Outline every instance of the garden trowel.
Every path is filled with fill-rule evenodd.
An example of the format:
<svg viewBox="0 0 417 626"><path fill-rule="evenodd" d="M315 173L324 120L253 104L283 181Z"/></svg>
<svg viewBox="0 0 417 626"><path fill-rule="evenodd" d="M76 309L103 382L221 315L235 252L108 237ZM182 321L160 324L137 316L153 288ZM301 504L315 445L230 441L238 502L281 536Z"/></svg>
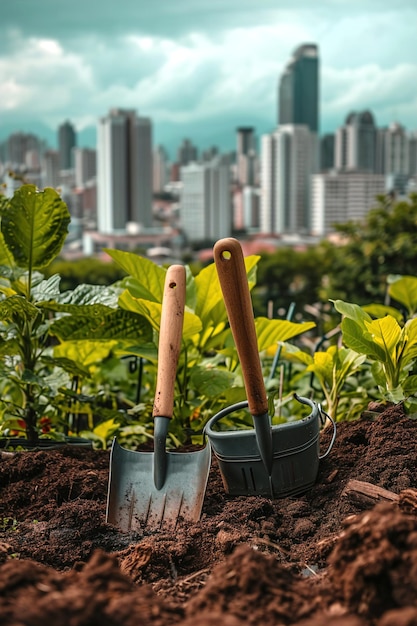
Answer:
<svg viewBox="0 0 417 626"><path fill-rule="evenodd" d="M173 413L175 380L180 351L184 316L186 275L184 266L172 265L167 271L164 288L159 339L157 381L153 408L154 428L154 452L140 452L122 448L114 438L111 452L106 521L118 527L125 532L135 531L146 528L158 529L165 526L174 528L180 518L196 522L200 518L211 461L211 449L209 441L202 450L191 452L171 452L166 450L166 438Z"/></svg>

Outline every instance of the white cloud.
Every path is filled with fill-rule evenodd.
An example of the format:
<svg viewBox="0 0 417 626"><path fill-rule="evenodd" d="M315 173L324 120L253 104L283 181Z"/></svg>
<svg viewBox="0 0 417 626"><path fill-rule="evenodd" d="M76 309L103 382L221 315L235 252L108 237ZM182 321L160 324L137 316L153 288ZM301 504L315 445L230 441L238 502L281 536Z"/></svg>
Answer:
<svg viewBox="0 0 417 626"><path fill-rule="evenodd" d="M417 93L415 87L417 83L417 65L407 64L401 64L392 68L383 68L375 63L353 69L338 70L334 68L323 68L322 82L324 87L323 100L323 116L329 115L333 118L338 115L342 124L349 111L369 109L375 112L377 124L385 124L397 118L400 122L402 118L410 121L417 110Z"/></svg>
<svg viewBox="0 0 417 626"><path fill-rule="evenodd" d="M379 7L381 3L361 1L347 5L329 0L313 10L309 2L296 2L297 10L276 8L275 2L269 2L258 13L253 2L245 0L233 24L231 6L220 2L216 7L219 12L224 10L225 22L205 3L195 7L191 31L184 22L180 35L175 40L167 27L168 19L160 35L151 29L134 32L134 27L126 22L124 35L119 27L117 35L111 37L93 24L81 34L73 30L63 39L49 35L25 37L15 28L4 35L0 52L0 115L21 120L25 115L38 118L53 128L68 117L80 128L97 123L97 119L114 106L134 108L158 122L185 124L192 122L207 124L223 115L228 118L251 116L273 125L276 119L278 81L284 65L299 44L308 41L319 43L321 63L321 104L322 126L342 124L349 111L370 108L374 113L378 123L390 123L390 116L410 126L416 126L417 48L413 45L415 34L413 5L399 14ZM212 20L209 27L204 19L210 15ZM365 7L370 7L372 12L366 16ZM68 27L61 18L60 28ZM187 13L177 14L184 21ZM169 18L176 13L171 6ZM222 26L214 30L214 21Z"/></svg>
<svg viewBox="0 0 417 626"><path fill-rule="evenodd" d="M30 111L33 115L44 116L71 106L72 94L71 89L75 83L78 88L83 87L87 90L91 82L91 69L86 67L81 57L74 54L67 54L56 41L31 38L27 40L21 40L20 45L15 47L14 54L0 59L0 83L2 87L2 98L0 98L0 113L10 109L13 102L13 107L17 112Z"/></svg>

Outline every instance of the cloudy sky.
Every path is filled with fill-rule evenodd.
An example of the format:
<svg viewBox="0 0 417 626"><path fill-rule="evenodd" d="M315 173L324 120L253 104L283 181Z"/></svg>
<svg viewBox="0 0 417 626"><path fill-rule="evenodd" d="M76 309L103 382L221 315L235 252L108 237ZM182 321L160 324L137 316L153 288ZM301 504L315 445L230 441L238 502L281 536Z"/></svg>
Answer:
<svg viewBox="0 0 417 626"><path fill-rule="evenodd" d="M96 121L112 107L132 108L153 120L154 142L165 144L171 151L185 137L190 137L202 148L215 144L225 148L234 148L236 125L254 125L259 136L274 129L277 117L277 88L279 76L295 48L305 42L317 43L320 49L321 111L321 132L329 132L341 125L350 110L371 109L380 127L397 120L410 130L417 129L417 0L409 0L277 0L10 0L2 3L0 19L0 140L16 129L38 132L54 143L58 125L67 119L73 121L83 143L94 145Z"/></svg>

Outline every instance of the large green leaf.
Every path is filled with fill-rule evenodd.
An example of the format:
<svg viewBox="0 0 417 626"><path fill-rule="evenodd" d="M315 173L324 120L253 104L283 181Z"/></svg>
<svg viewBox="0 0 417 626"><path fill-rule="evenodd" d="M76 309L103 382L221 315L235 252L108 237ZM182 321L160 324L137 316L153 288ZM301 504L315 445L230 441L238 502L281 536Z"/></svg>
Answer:
<svg viewBox="0 0 417 626"><path fill-rule="evenodd" d="M123 290L115 286L109 286L85 284L80 284L72 291L63 292L57 299L57 302L74 305L90 305L99 303L116 308L118 304L118 299Z"/></svg>
<svg viewBox="0 0 417 626"><path fill-rule="evenodd" d="M380 347L377 343L371 340L369 335L364 328L358 323L347 317L343 319L341 326L343 337L343 341L346 346L357 352L377 359L382 362L386 362L386 353L384 349Z"/></svg>
<svg viewBox="0 0 417 626"><path fill-rule="evenodd" d="M364 323L366 321L370 322L372 319L364 309L359 306L355 304L345 302L341 300L335 300L331 302L333 302L335 307L337 311L347 318L348 318L365 328Z"/></svg>
<svg viewBox="0 0 417 626"><path fill-rule="evenodd" d="M3 212L1 222L1 229L5 242L17 265L30 271L46 267L60 252L68 232L68 225L70 221L70 215L66 205L55 190L47 187L44 191L38 191L34 185L24 185L16 191Z"/></svg>
<svg viewBox="0 0 417 626"><path fill-rule="evenodd" d="M211 368L197 364L191 371L190 380L198 395L207 397L212 399L224 392L227 389L233 386L236 378L235 374L224 369L216 367Z"/></svg>
<svg viewBox="0 0 417 626"><path fill-rule="evenodd" d="M61 278L58 274L54 274L46 280L42 280L34 284L32 282L32 296L34 301L38 303L42 301L47 301L54 300L59 297L60 293L59 288Z"/></svg>
<svg viewBox="0 0 417 626"><path fill-rule="evenodd" d="M292 361L294 360L308 366L313 363L313 356L297 347L292 344L287 343L283 342L285 343L280 344L282 348L281 357L284 359Z"/></svg>
<svg viewBox="0 0 417 626"><path fill-rule="evenodd" d="M141 256L133 253L118 250L104 249L121 268L129 274L128 278L123 280L122 284L126 286L132 295L137 298L141 298L155 302L161 302L162 300L166 273L165 269L157 265L152 261Z"/></svg>
<svg viewBox="0 0 417 626"><path fill-rule="evenodd" d="M317 325L313 322L296 323L285 320L270 319L263 317L259 317L255 319L255 325L258 342L258 348L260 352L269 348L279 342L286 341L300 334L312 329Z"/></svg>
<svg viewBox="0 0 417 626"><path fill-rule="evenodd" d="M370 334L373 341L384 350L387 357L394 363L396 359L396 346L397 346L401 336L401 329L397 321L393 317L388 315L380 319L373 320L372 322L365 322L365 326Z"/></svg>
<svg viewBox="0 0 417 626"><path fill-rule="evenodd" d="M36 318L39 313L39 309L23 297L18 295L13 295L0 302L0 320L19 321L23 322L26 320L31 320Z"/></svg>
<svg viewBox="0 0 417 626"><path fill-rule="evenodd" d="M119 302L121 307L129 311L132 311L144 317L158 333L159 332L160 326L162 305L161 303L147 300L134 298L127 290L120 297ZM186 310L184 313L184 320L182 337L184 341L189 339L201 331L202 326L199 318L191 312Z"/></svg>
<svg viewBox="0 0 417 626"><path fill-rule="evenodd" d="M117 345L117 341L93 341L82 340L78 341L67 341L54 348L54 357L60 359L68 359L77 363L82 369L93 365L100 364L104 359L108 357L111 352Z"/></svg>
<svg viewBox="0 0 417 626"><path fill-rule="evenodd" d="M195 312L200 318L204 327L209 325L216 326L227 318L223 301L223 296L219 281L215 264L212 264L201 270L195 278L195 283L197 291L197 299ZM256 265L261 257L252 255L244 258L250 288L254 286Z"/></svg>
<svg viewBox="0 0 417 626"><path fill-rule="evenodd" d="M339 395L341 389L347 378L355 372L365 361L366 355L360 354L348 348L335 346L331 346L325 351L318 351L313 354L313 363L306 369L315 373L327 386L329 390L334 390L336 396Z"/></svg>
<svg viewBox="0 0 417 626"><path fill-rule="evenodd" d="M2 232L0 230L0 267L4 265L4 268L9 268L14 266L15 264L13 256L6 245ZM3 275L3 268L0 270Z"/></svg>
<svg viewBox="0 0 417 626"><path fill-rule="evenodd" d="M214 264L210 264L199 272L195 279L197 297L195 311L200 318L204 327L208 324L214 325L215 321L211 316L211 312L216 308L218 304L223 302L223 298L221 289L215 266ZM222 312L218 310L216 318ZM223 304L223 316L225 313L225 309Z"/></svg>
<svg viewBox="0 0 417 626"><path fill-rule="evenodd" d="M413 276L403 276L397 280L396 280L389 285L388 290L390 297L406 307L410 317L416 313L417 309L417 277Z"/></svg>
<svg viewBox="0 0 417 626"><path fill-rule="evenodd" d="M401 363L402 367L406 367L410 362L417 358L417 317L407 321L403 330L404 345L401 356Z"/></svg>
<svg viewBox="0 0 417 626"><path fill-rule="evenodd" d="M312 371L319 379L323 383L330 389L331 389L333 382L333 375L335 359L334 356L334 352L328 350L324 352L322 351L315 352L313 358L313 363L308 366L307 371Z"/></svg>
<svg viewBox="0 0 417 626"><path fill-rule="evenodd" d="M374 303L375 304L366 305L362 307L364 311L374 318L381 318L387 315L390 315L396 319L399 323L403 322L403 314L397 309L393 307Z"/></svg>
<svg viewBox="0 0 417 626"><path fill-rule="evenodd" d="M73 305L74 314L61 317L50 326L50 333L60 338L61 341L80 339L125 340L136 340L140 339L146 342L152 339L152 331L149 322L142 316L123 309L112 309L99 304L79 306Z"/></svg>

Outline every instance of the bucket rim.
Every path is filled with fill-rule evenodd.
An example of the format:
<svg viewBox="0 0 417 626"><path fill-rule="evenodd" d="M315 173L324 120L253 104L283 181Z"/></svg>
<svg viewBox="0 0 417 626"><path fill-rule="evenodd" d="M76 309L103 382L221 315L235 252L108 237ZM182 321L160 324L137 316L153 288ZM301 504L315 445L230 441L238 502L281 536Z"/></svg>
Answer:
<svg viewBox="0 0 417 626"><path fill-rule="evenodd" d="M252 433L254 429L240 429L224 431L214 431L212 427L219 421L228 415L234 412L248 407L249 405L248 401L244 400L224 408L209 419L204 428L203 432L207 437L230 436L230 434L237 434ZM273 426L272 428L275 429L291 427L296 428L300 428L306 425L306 422L320 418L321 410L320 405L311 399L294 394L294 398L302 404L310 406L311 410L310 414L294 422L289 422Z"/></svg>

